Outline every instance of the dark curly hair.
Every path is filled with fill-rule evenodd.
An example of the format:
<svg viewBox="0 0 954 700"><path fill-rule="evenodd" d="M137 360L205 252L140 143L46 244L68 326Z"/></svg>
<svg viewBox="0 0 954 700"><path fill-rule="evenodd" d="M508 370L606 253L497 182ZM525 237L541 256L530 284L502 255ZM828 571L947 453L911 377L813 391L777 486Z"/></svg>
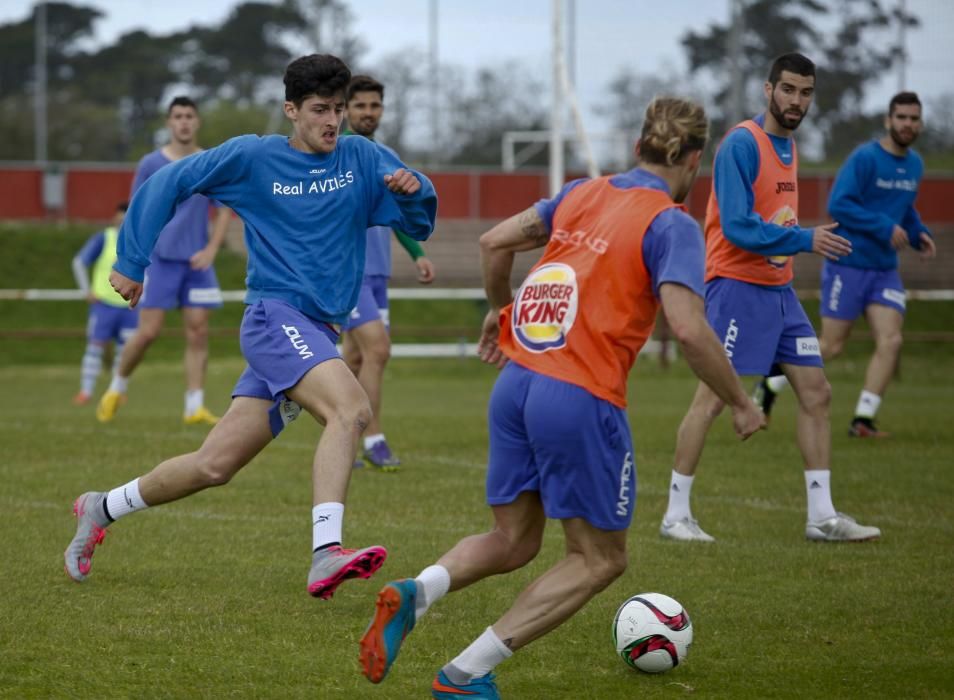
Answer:
<svg viewBox="0 0 954 700"><path fill-rule="evenodd" d="M295 59L286 69L283 80L285 85L285 100L293 103L298 107L309 96L331 97L339 94L343 96L351 79L351 72L345 63L335 56L328 54L312 54Z"/></svg>

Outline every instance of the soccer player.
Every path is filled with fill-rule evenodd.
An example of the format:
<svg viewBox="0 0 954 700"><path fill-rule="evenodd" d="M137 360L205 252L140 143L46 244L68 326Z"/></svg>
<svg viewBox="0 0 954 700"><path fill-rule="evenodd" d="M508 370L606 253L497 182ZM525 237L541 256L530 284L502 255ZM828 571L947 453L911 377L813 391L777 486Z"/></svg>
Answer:
<svg viewBox="0 0 954 700"><path fill-rule="evenodd" d="M539 551L547 518L560 519L566 541L566 557L530 584L502 617L438 673L432 684L433 698L499 698L492 670L519 649L559 626L625 570L627 533L634 507L636 482L633 446L625 408L627 377L637 354L651 333L660 303L691 368L732 408L735 431L743 440L761 427L764 418L746 394L703 314L704 245L699 227L682 206L698 170L709 128L703 108L679 98L657 98L649 105L636 151L640 166L623 174L569 183L554 197L502 222L481 237L481 265L490 311L484 321L479 346L481 360L503 366L489 402L490 447L486 492L495 522L492 531L464 538L416 578L390 582L379 593L374 616L360 644L363 672L373 683L381 682L395 660L403 639L435 600L487 577L512 571L530 562ZM515 253L547 246L514 297L509 281Z"/></svg>
<svg viewBox="0 0 954 700"><path fill-rule="evenodd" d="M381 413L383 373L390 356L388 285L391 272L391 230L414 261L420 284L430 284L435 278L434 264L424 255L424 250L417 241L398 230L379 226L368 229L365 268L357 305L342 326L342 355L369 397L372 416L363 438L363 456L373 465L385 471L395 471L400 463L389 447L381 426ZM384 86L368 75L354 75L347 90L346 115L349 127L342 133L355 134L373 140L383 113ZM363 466L362 460L356 460L354 467Z"/></svg>
<svg viewBox="0 0 954 700"><path fill-rule="evenodd" d="M921 221L914 204L923 172L923 161L911 147L922 129L921 104L915 92L901 92L892 97L885 120L885 135L860 146L846 160L836 177L829 201L829 213L840 225L839 232L852 242L852 253L836 261L824 260L820 311L822 318L820 345L823 359L832 359L841 353L854 323L862 314L866 317L875 340L875 350L868 364L864 383L848 434L857 437L885 437L889 434L878 429L874 419L896 367L901 347L906 295L898 270L898 252L910 247L919 251L922 261L935 258L936 250L934 239ZM762 380L756 394L764 412L769 414L776 395L788 384L783 374Z"/></svg>
<svg viewBox="0 0 954 700"><path fill-rule="evenodd" d="M135 331L138 321L138 310L130 309L127 302L109 284L109 275L115 258L119 227L122 223L127 207L127 202L121 202L117 206L111 225L90 237L72 261L72 269L77 286L86 296L89 306L87 328L87 342L81 364L80 389L73 399L74 405L84 405L89 402L102 367L103 354L110 342L114 342L113 353L114 366L118 362L124 344ZM88 269L92 267L92 282Z"/></svg>
<svg viewBox="0 0 954 700"><path fill-rule="evenodd" d="M325 426L313 458L312 562L307 589L312 596L328 599L343 580L370 576L382 565L387 553L381 545L354 550L341 548L344 505L358 438L371 418L367 396L336 350L336 327L356 304L364 264L366 229L373 225L393 226L424 240L432 233L438 200L428 178L405 167L392 153L361 137L338 137L350 71L340 59L330 55L308 55L295 60L286 68L284 113L292 123L292 136L242 136L161 169L136 192L121 232L111 283L134 308L141 298L143 273L160 230L173 215L177 203L199 192L232 207L243 220L249 259L246 304L239 342L248 364L235 386L230 408L196 451L168 459L143 476L106 492L87 492L76 499L77 532L64 554L67 573L78 582L88 576L93 553L110 523L133 512L174 501L212 486L224 485L259 453L302 408Z"/></svg>
<svg viewBox="0 0 954 700"><path fill-rule="evenodd" d="M830 387L825 376L816 335L792 288L792 255L807 250L834 260L851 252L851 242L833 232L835 223L810 229L798 227L797 153L792 135L809 109L815 90L815 65L802 54L790 53L775 59L763 89L767 104L766 112L731 129L717 150L713 170L713 186L706 211L706 315L738 375L765 375L773 363L779 363L792 383L799 402L797 442L803 458L808 510L805 534L809 540L830 542L875 539L881 534L878 528L863 526L834 509L830 491ZM690 492L708 431L725 404L721 398L702 382L678 430L668 507L659 531L663 537L686 541L714 541L691 515Z"/></svg>
<svg viewBox="0 0 954 700"><path fill-rule="evenodd" d="M184 423L189 424L214 424L219 419L204 406L204 385L208 355L208 327L211 310L222 306L221 294L213 266L214 259L225 237L231 211L212 201L217 210L210 235L209 228L209 199L199 193L179 203L173 218L162 231L151 258L143 295L138 330L126 344L108 390L101 397L96 414L101 422L110 422L125 400L129 379L151 345L160 336L167 310L181 307L186 343L184 362L187 389L184 401ZM142 158L137 167L132 187L133 194L151 177L162 168L201 151L197 138L200 122L196 104L189 97L177 96L168 106L166 123L170 136L170 143Z"/></svg>

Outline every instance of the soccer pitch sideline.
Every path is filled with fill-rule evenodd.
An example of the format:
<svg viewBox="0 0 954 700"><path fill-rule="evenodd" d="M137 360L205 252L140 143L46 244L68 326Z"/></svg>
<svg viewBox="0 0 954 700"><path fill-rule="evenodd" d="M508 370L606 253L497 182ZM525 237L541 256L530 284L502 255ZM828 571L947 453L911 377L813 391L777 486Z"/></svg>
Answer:
<svg viewBox="0 0 954 700"><path fill-rule="evenodd" d="M391 556L373 580L348 582L329 603L312 599L305 592L310 546L310 460L319 429L309 417L296 422L229 485L116 523L97 552L90 580L77 586L62 571L62 552L75 530L70 504L79 493L123 483L168 456L196 448L205 431L181 424L181 361L145 361L133 380L129 402L111 425L99 425L91 407L72 407L78 364L0 367L0 428L3 580L0 625L0 697L312 698L424 698L436 671L500 615L523 587L562 555L560 525L551 522L538 560L509 576L484 581L437 603L415 629L385 683L374 687L359 674L357 642L370 616L376 591L389 579L415 575L464 535L489 527L489 512L483 502L487 398L496 371L470 360L394 360L386 376L384 425L404 464L398 474L355 470L345 518L345 545L385 544ZM884 531L881 542L851 545L810 544L804 540L804 486L795 442L793 397L779 399L770 430L738 444L724 416L710 436L694 491L694 513L718 542L702 546L664 541L656 534L665 504L675 433L696 385L682 362L665 374L648 358L637 363L630 393L639 487L627 572L565 625L518 653L497 669L504 698L871 698L954 697L954 503L951 354L905 351L903 377L892 386L879 418L894 437L878 442L850 439L845 435L863 371L862 354L831 363L835 505ZM638 674L615 656L610 626L618 604L637 592L668 593L687 607L696 636L685 665L658 676ZM241 364L213 356L207 390L211 409L222 411Z"/></svg>

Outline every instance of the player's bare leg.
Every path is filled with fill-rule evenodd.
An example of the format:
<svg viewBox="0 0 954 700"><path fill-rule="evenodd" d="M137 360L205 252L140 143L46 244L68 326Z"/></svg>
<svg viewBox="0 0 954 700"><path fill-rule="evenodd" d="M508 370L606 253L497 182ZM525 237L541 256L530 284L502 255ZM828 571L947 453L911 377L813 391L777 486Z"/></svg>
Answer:
<svg viewBox="0 0 954 700"><path fill-rule="evenodd" d="M354 461L357 440L368 423L370 411L366 395L347 365L337 358L320 363L307 372L295 386L284 393L325 426L315 452L312 468L313 494L313 513L319 513L314 532L331 532L330 541L319 541L315 534L312 565L308 579L309 594L320 598L331 598L339 584L350 578L369 578L383 563L387 554L383 547L374 546L358 550L344 549L341 545L341 521ZM328 527L321 518L337 524Z"/></svg>
<svg viewBox="0 0 954 700"><path fill-rule="evenodd" d="M896 309L883 305L873 304L866 307L866 316L875 341L875 350L867 367L864 385L857 404L849 434L858 437L887 437L888 433L879 430L875 423L875 417L887 388L893 378L898 362L903 341L902 331L904 316Z"/></svg>
<svg viewBox="0 0 954 700"><path fill-rule="evenodd" d="M96 417L101 422L108 422L112 420L121 405L126 401L126 385L130 376L144 357L149 347L159 336L164 325L165 313L163 309L148 308L140 311L139 324L135 333L125 342L119 362L109 388L101 398L97 406Z"/></svg>
<svg viewBox="0 0 954 700"><path fill-rule="evenodd" d="M184 365L187 391L184 419L187 424L197 424L201 423L214 425L219 419L204 406L204 388L209 352L209 322L212 310L202 307L183 307L182 312L185 340Z"/></svg>
<svg viewBox="0 0 954 700"><path fill-rule="evenodd" d="M392 453L383 435L381 416L383 381L385 368L390 358L391 344L387 327L381 319L359 325L348 332L351 340L355 345L360 356L359 366L356 375L360 384L368 395L372 414L369 424L365 432L366 436L383 436L372 444L363 444L363 457L382 470L391 471L401 463Z"/></svg>
<svg viewBox="0 0 954 700"><path fill-rule="evenodd" d="M690 501L692 483L703 451L707 434L713 423L724 409L724 402L703 382L699 382L692 402L678 429L667 509L660 526L660 535L664 538L681 541L711 542L715 539L703 530L692 515Z"/></svg>

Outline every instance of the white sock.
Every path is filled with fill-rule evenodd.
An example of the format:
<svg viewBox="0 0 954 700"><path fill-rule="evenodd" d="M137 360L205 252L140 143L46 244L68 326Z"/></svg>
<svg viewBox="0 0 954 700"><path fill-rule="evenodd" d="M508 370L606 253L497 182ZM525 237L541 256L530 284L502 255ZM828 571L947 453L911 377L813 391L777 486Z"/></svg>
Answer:
<svg viewBox="0 0 954 700"><path fill-rule="evenodd" d="M112 371L113 375L117 375L119 368L123 350L125 346L125 341L124 341L115 345L113 350Z"/></svg>
<svg viewBox="0 0 954 700"><path fill-rule="evenodd" d="M686 476L673 471L671 477L671 481L669 493L669 502L665 518L667 522L671 523L691 517L690 496L694 476Z"/></svg>
<svg viewBox="0 0 954 700"><path fill-rule="evenodd" d="M458 656L447 665L454 668L445 667L444 671L453 682L460 684L468 682L474 678L486 675L499 664L512 656L513 652L500 640L490 626L477 639Z"/></svg>
<svg viewBox="0 0 954 700"><path fill-rule="evenodd" d="M109 387L109 391L115 391L124 395L127 391L128 385L128 377L121 377L118 373L114 374Z"/></svg>
<svg viewBox="0 0 954 700"><path fill-rule="evenodd" d="M341 537L344 505L341 503L329 502L315 505L312 510L313 528L313 551L328 544L341 543Z"/></svg>
<svg viewBox="0 0 954 700"><path fill-rule="evenodd" d="M874 418L880 406L882 399L880 396L866 390L862 390L855 411L856 416L870 419Z"/></svg>
<svg viewBox="0 0 954 700"><path fill-rule="evenodd" d="M105 507L109 518L114 521L126 515L149 507L142 498L139 489L139 477L123 486L110 490L106 496Z"/></svg>
<svg viewBox="0 0 954 700"><path fill-rule="evenodd" d="M185 394L185 415L190 416L192 415L202 407L204 403L204 392L201 388L197 390L188 390Z"/></svg>
<svg viewBox="0 0 954 700"><path fill-rule="evenodd" d="M830 489L830 470L808 470L804 471L808 503L808 521L813 522L819 522L835 516L836 512L832 501Z"/></svg>
<svg viewBox="0 0 954 700"><path fill-rule="evenodd" d="M370 435L363 438L364 450L369 450L377 443L385 440L385 437L383 433L377 433L379 434Z"/></svg>
<svg viewBox="0 0 954 700"><path fill-rule="evenodd" d="M102 369L103 346L93 343L88 343L85 350L81 363L81 391L86 394L92 394L95 388L96 381Z"/></svg>
<svg viewBox="0 0 954 700"><path fill-rule="evenodd" d="M777 393L785 389L789 383L787 377L784 375L777 375L775 376L770 376L766 378L766 383L768 387L772 392Z"/></svg>
<svg viewBox="0 0 954 700"><path fill-rule="evenodd" d="M420 619L432 604L447 594L450 584L450 576L446 568L440 565L431 565L423 570L415 580L420 586L419 590L424 594L417 597L416 606L416 619Z"/></svg>

